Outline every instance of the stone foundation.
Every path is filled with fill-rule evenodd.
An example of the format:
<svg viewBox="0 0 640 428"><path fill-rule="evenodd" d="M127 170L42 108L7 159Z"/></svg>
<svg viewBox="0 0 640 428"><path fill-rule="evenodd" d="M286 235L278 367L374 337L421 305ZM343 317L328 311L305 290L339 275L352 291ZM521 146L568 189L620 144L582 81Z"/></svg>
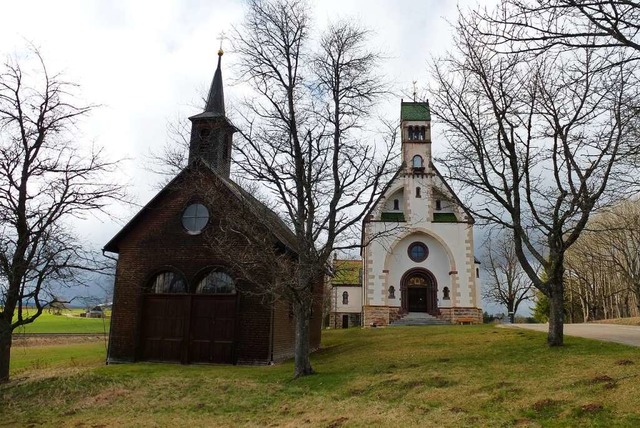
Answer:
<svg viewBox="0 0 640 428"><path fill-rule="evenodd" d="M381 326L385 326L389 324L389 306L363 306L363 313L364 315L363 326L368 327Z"/></svg>
<svg viewBox="0 0 640 428"><path fill-rule="evenodd" d="M363 306L364 317L362 325L365 327L382 326L386 326L390 323L399 319L405 314L400 307L378 306ZM470 320L472 324L482 324L483 320L482 311L480 308L471 308L467 307L461 308L439 308L440 315L436 317L450 323L457 324L459 319Z"/></svg>
<svg viewBox="0 0 640 428"><path fill-rule="evenodd" d="M390 323L398 320L402 318L402 316L406 314L403 312L402 308L398 307L389 307L389 321Z"/></svg>
<svg viewBox="0 0 640 428"><path fill-rule="evenodd" d="M464 308L440 308L440 314L439 318L454 324L458 323L460 319L473 319L472 324L482 324L483 320L483 316L481 308L474 308L466 307Z"/></svg>
<svg viewBox="0 0 640 428"><path fill-rule="evenodd" d="M343 315L347 315L349 317L348 326L349 328L353 327L357 327L361 326L361 313L340 313L342 312L335 313L331 312L329 317L329 321L328 328L334 328L338 329L343 328L342 321Z"/></svg>

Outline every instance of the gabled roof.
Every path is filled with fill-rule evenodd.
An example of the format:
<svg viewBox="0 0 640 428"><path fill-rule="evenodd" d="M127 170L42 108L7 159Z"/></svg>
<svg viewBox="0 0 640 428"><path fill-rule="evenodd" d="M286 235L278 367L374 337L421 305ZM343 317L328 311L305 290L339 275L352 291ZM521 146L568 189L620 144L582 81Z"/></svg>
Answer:
<svg viewBox="0 0 640 428"><path fill-rule="evenodd" d="M144 214L152 208L162 196L166 194L182 176L197 167L204 167L218 180L234 195L243 203L247 205L256 218L262 220L277 239L289 249L297 253L296 237L279 216L264 204L239 186L238 184L221 176L218 172L202 159L198 159L184 169L166 185L104 246L103 251L118 253L118 245L121 239L140 222Z"/></svg>
<svg viewBox="0 0 640 428"><path fill-rule="evenodd" d="M475 220L470 211L465 205L458 197L451 187L449 185L442 175L438 170L433 163L430 163L431 168L434 170L436 174L449 192L453 197L457 203L463 210L466 214L469 220L466 222L470 224L474 224Z"/></svg>

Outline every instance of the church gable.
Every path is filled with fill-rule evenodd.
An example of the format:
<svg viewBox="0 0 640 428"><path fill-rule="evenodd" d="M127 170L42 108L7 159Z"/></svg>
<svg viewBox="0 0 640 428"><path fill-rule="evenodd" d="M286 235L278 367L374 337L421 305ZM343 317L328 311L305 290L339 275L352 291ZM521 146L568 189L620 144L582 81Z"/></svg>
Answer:
<svg viewBox="0 0 640 428"><path fill-rule="evenodd" d="M402 165L384 190L363 226L363 243L366 247L363 252L363 325L386 325L410 318L412 322L426 322L430 320L455 322L459 318L481 321L481 312L479 304L479 285L476 279L474 266L472 216L433 164L431 157L431 138L429 103L401 102L401 117Z"/></svg>

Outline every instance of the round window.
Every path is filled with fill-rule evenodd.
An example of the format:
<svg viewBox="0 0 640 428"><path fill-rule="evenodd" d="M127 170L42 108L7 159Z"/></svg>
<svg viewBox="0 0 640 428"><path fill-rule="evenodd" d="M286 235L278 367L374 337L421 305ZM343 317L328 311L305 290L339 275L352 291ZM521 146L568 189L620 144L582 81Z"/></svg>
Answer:
<svg viewBox="0 0 640 428"><path fill-rule="evenodd" d="M182 223L184 228L191 234L199 234L204 228L207 224L209 219L209 213L206 207L202 204L196 203L188 206L184 211L182 217Z"/></svg>
<svg viewBox="0 0 640 428"><path fill-rule="evenodd" d="M408 250L408 254L411 260L415 262L421 262L425 260L428 256L429 250L428 252L428 247L424 244L420 242L414 242L409 246Z"/></svg>

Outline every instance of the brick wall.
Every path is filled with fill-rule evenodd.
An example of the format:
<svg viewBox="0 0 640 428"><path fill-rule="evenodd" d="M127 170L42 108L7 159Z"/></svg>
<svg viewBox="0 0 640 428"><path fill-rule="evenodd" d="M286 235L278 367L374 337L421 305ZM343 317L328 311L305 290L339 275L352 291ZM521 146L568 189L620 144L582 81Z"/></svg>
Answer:
<svg viewBox="0 0 640 428"><path fill-rule="evenodd" d="M188 204L198 199L207 181L212 179L213 174L200 171L190 171L181 176L171 187L152 202L118 244L119 254L112 315L108 361L112 362L137 360L141 358L139 341L140 337L143 289L155 274L169 268L182 274L193 290L204 273L205 268L225 265L205 240L205 235L188 235L181 225L181 214ZM236 356L238 362L257 363L269 361L269 337L271 318L271 308L262 302L260 296L241 290L252 286L238 283L239 293L236 332L237 343ZM217 207L209 207L211 227L215 227L216 209L221 210L229 209L229 205L222 201ZM278 322L289 323L288 314L278 311ZM320 325L312 337L319 344ZM291 332L285 329L281 331L282 338ZM321 314L320 306L316 313Z"/></svg>
<svg viewBox="0 0 640 428"><path fill-rule="evenodd" d="M295 326L293 314L289 304L283 301L278 301L275 305L274 311L273 340L273 350L272 348L273 361L280 361L294 357L295 331Z"/></svg>

